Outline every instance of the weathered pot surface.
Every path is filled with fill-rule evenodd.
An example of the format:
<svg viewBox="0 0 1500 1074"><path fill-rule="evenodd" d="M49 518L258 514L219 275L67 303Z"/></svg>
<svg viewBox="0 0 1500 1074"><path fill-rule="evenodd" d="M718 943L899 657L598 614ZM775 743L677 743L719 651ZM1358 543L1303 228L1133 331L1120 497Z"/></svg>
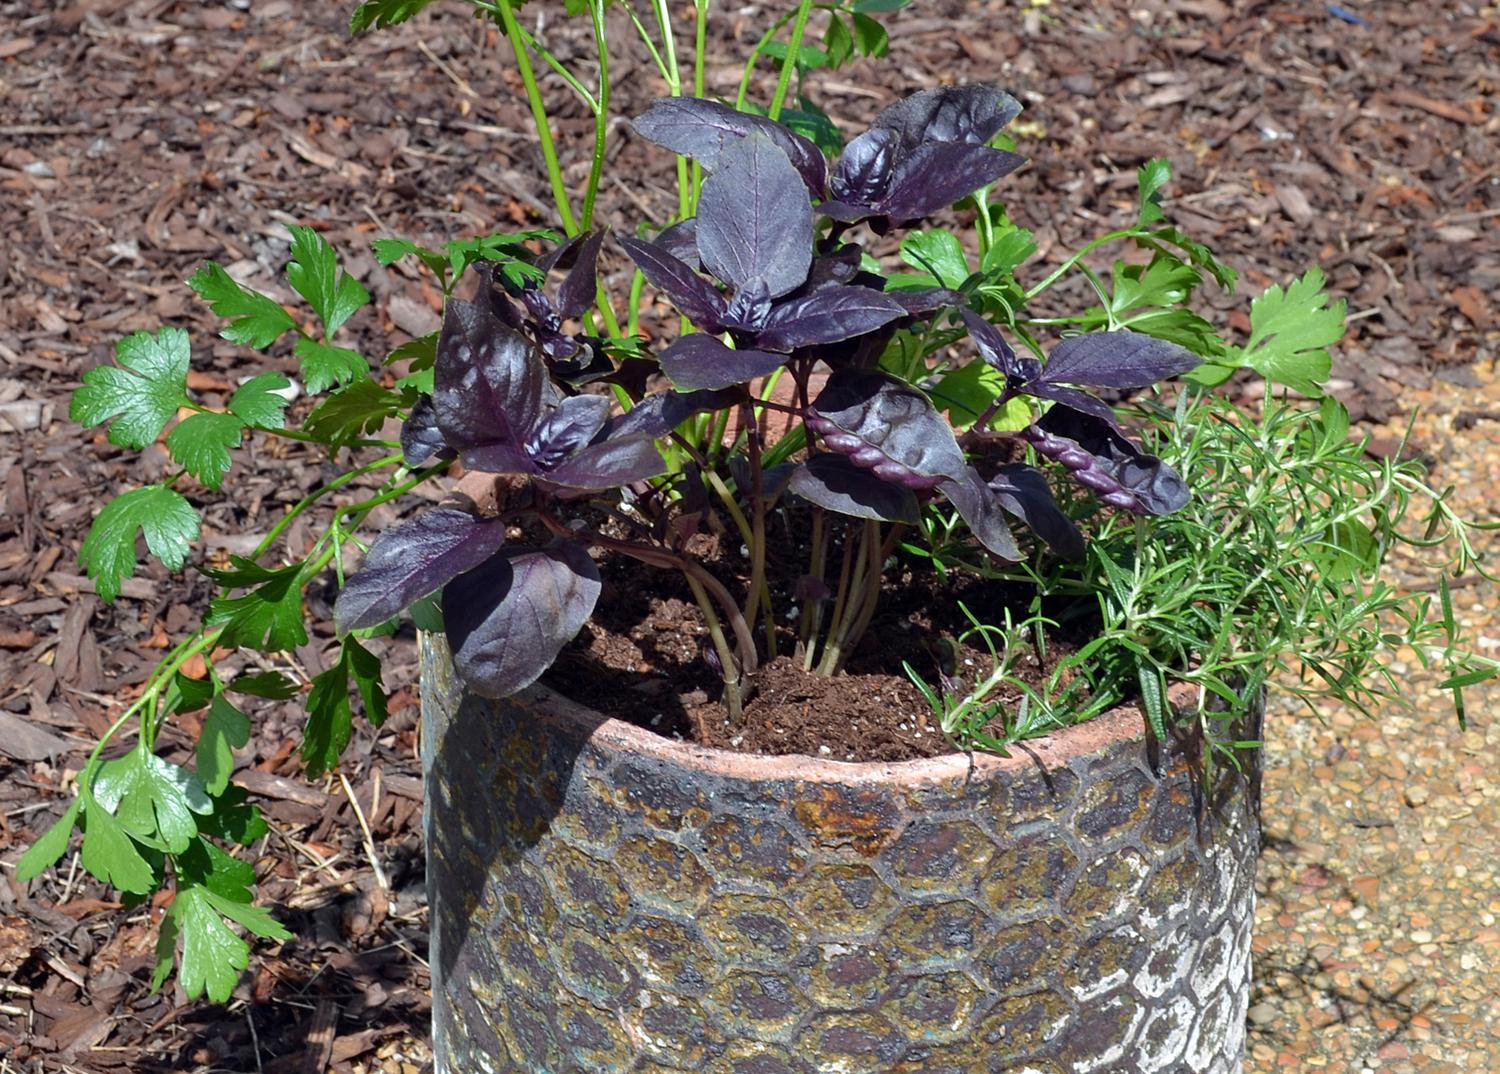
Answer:
<svg viewBox="0 0 1500 1074"><path fill-rule="evenodd" d="M894 764L849 764L804 757L752 757L671 741L536 688L500 703L464 694L454 680L441 637L423 644L423 697L435 1038L439 1074L549 1074L705 1070L718 1074L1022 1074L1149 1072L1236 1074L1241 1071L1257 838L1252 773L1225 773L1209 794L1184 749L1148 747L1139 713L1129 708L1017 749L1011 758L960 755Z"/></svg>

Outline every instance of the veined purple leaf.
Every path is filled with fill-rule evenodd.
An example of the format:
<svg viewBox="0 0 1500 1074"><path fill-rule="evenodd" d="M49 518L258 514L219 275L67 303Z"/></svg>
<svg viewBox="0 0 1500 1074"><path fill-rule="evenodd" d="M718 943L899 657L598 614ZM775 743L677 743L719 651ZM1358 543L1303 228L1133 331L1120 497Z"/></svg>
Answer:
<svg viewBox="0 0 1500 1074"><path fill-rule="evenodd" d="M500 323L488 308L452 298L448 303L436 355L434 402L437 421L448 444L459 450L486 444L519 445L541 417L547 390L545 366L528 341L514 330Z"/></svg>
<svg viewBox="0 0 1500 1074"><path fill-rule="evenodd" d="M665 437L684 422L697 414L726 407L740 398L740 393L730 390L696 391L682 393L671 391L658 393L645 397L627 413L613 419L608 428L608 439L642 436L651 439Z"/></svg>
<svg viewBox="0 0 1500 1074"><path fill-rule="evenodd" d="M408 418L403 422L400 435L404 464L409 468L420 467L446 450L451 458L452 452L446 443L437 422L436 408L430 396L421 395L413 406Z"/></svg>
<svg viewBox="0 0 1500 1074"><path fill-rule="evenodd" d="M594 303L597 278L597 260L604 238L604 232L600 230L589 234L578 249L576 261L558 288L557 312L564 319L577 318Z"/></svg>
<svg viewBox="0 0 1500 1074"><path fill-rule="evenodd" d="M851 210L874 205L882 199L890 187L900 146L899 132L883 128L873 128L855 138L846 146L829 180L829 191L834 203L845 203ZM830 211L830 203L826 201L819 211L843 219Z"/></svg>
<svg viewBox="0 0 1500 1074"><path fill-rule="evenodd" d="M884 214L897 221L919 219L948 206L1017 169L1026 162L1026 158L1018 154L977 145L940 143L926 143L896 161L888 190L878 206Z"/></svg>
<svg viewBox="0 0 1500 1074"><path fill-rule="evenodd" d="M995 327L971 310L961 310L961 316L968 330L970 337L976 345L983 360L1008 378L1024 380L1016 353Z"/></svg>
<svg viewBox="0 0 1500 1074"><path fill-rule="evenodd" d="M435 507L413 520L381 534L372 545L359 572L348 579L334 606L335 622L340 633L370 627L386 621L407 606L489 559L504 543L507 526L498 520L477 518L461 510Z"/></svg>
<svg viewBox="0 0 1500 1074"><path fill-rule="evenodd" d="M697 245L697 217L688 217L664 229L652 239L652 243L693 268L701 267Z"/></svg>
<svg viewBox="0 0 1500 1074"><path fill-rule="evenodd" d="M812 196L822 197L827 184L827 163L820 149L811 141L766 118L740 112L717 102L696 98L658 98L647 112L633 120L631 125L641 136L678 154L694 159L710 172L716 170L725 151L754 132L760 132L774 142L787 156Z"/></svg>
<svg viewBox="0 0 1500 1074"><path fill-rule="evenodd" d="M700 332L679 338L660 355L661 368L677 388L684 389L722 389L741 384L773 372L787 360L785 354L752 349L734 350L715 337Z"/></svg>
<svg viewBox="0 0 1500 1074"><path fill-rule="evenodd" d="M1129 331L1095 333L1063 339L1051 352L1043 374L1047 381L1120 389L1146 386L1189 371L1201 364L1202 359L1178 344Z"/></svg>
<svg viewBox="0 0 1500 1074"><path fill-rule="evenodd" d="M790 491L816 505L843 515L873 520L919 524L920 509L913 490L882 479L869 470L861 469L845 456L831 453L819 453L812 456L792 473L789 486Z"/></svg>
<svg viewBox="0 0 1500 1074"><path fill-rule="evenodd" d="M993 86L982 84L968 84L919 91L886 108L872 121L871 128L887 128L897 132L904 146L913 148L922 143L936 142L984 145L1023 110L1015 98Z"/></svg>
<svg viewBox="0 0 1500 1074"><path fill-rule="evenodd" d="M1096 492L1103 503L1139 514L1165 515L1187 504L1191 496L1181 477L1160 459L1145 453L1110 423L1066 406L1054 406L1035 424L1020 434L1042 455L1062 463L1075 480Z"/></svg>
<svg viewBox="0 0 1500 1074"><path fill-rule="evenodd" d="M909 291L887 291L883 293L902 307L906 314L914 316L932 313L941 309L957 306L964 301L964 296L953 290L940 287Z"/></svg>
<svg viewBox="0 0 1500 1074"><path fill-rule="evenodd" d="M535 267L540 270L543 275L550 274L557 266L565 261L573 252L577 250L580 244L590 239L596 233L591 231L577 234L558 244L551 250L535 259Z"/></svg>
<svg viewBox="0 0 1500 1074"><path fill-rule="evenodd" d="M932 488L949 479L962 480L969 468L950 426L922 392L889 375L870 371L848 369L835 371L806 418L808 429L820 435L826 448L848 457L856 465L873 471L878 477L915 489Z"/></svg>
<svg viewBox="0 0 1500 1074"><path fill-rule="evenodd" d="M763 327L771 308L771 300L765 281L754 279L736 292L724 317L726 327L732 330L753 333Z"/></svg>
<svg viewBox="0 0 1500 1074"><path fill-rule="evenodd" d="M581 395L564 399L527 437L526 453L544 470L553 469L592 441L603 428L609 417L611 404L607 397L596 395Z"/></svg>
<svg viewBox="0 0 1500 1074"><path fill-rule="evenodd" d="M878 214L877 210L865 204L857 204L840 200L822 201L817 207L817 212L834 220L847 224L856 223Z"/></svg>
<svg viewBox="0 0 1500 1074"><path fill-rule="evenodd" d="M621 236L619 242L653 286L665 293L675 306L697 326L707 332L722 331L726 305L722 296L687 264L656 245L628 237Z"/></svg>
<svg viewBox="0 0 1500 1074"><path fill-rule="evenodd" d="M813 215L808 192L782 149L762 134L754 133L722 151L717 168L704 183L697 220L698 249L704 264L713 275L740 290L759 280L765 284L769 298L781 297L806 281L813 248Z"/></svg>
<svg viewBox="0 0 1500 1074"><path fill-rule="evenodd" d="M653 441L644 437L632 437L625 439L609 439L586 447L542 475L543 479L553 484L576 490L599 490L615 488L658 476L666 471L666 463Z"/></svg>
<svg viewBox="0 0 1500 1074"><path fill-rule="evenodd" d="M1004 465L987 486L1005 510L1025 522L1058 556L1071 560L1083 559L1085 548L1082 534L1057 503L1045 478L1037 469L1021 464Z"/></svg>
<svg viewBox="0 0 1500 1074"><path fill-rule="evenodd" d="M541 470L521 445L490 443L464 449L459 455L465 469L495 474L512 474L537 475Z"/></svg>
<svg viewBox="0 0 1500 1074"><path fill-rule="evenodd" d="M834 342L863 335L907 314L903 305L890 295L860 286L837 284L830 284L802 297L791 299L772 308L763 329L757 334L756 342L765 349L788 352L798 347Z"/></svg>
<svg viewBox="0 0 1500 1074"><path fill-rule="evenodd" d="M830 254L821 254L814 257L801 293L810 293L833 284L846 284L852 281L859 272L863 251L860 245L853 243L846 243Z"/></svg>
<svg viewBox="0 0 1500 1074"><path fill-rule="evenodd" d="M456 669L465 684L481 696L506 697L530 685L552 664L561 648L576 635L593 610L601 588L599 572L582 543L561 540L544 549L503 553L465 574L443 591L442 611Z"/></svg>
<svg viewBox="0 0 1500 1074"><path fill-rule="evenodd" d="M1023 557L1003 514L1000 500L972 466L967 466L959 477L945 481L938 486L939 490L960 513L971 532L995 556L1007 562L1019 562Z"/></svg>
<svg viewBox="0 0 1500 1074"><path fill-rule="evenodd" d="M1090 416L1115 428L1119 428L1117 419L1112 408L1097 398L1079 390L1041 380L1033 380L1025 385L1025 392L1035 397L1045 399Z"/></svg>

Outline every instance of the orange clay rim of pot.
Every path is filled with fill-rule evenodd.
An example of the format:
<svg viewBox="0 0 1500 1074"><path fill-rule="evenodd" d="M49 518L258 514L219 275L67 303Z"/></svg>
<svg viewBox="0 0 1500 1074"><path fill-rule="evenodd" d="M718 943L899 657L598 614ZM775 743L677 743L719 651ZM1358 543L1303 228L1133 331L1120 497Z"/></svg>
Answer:
<svg viewBox="0 0 1500 1074"><path fill-rule="evenodd" d="M746 754L669 738L628 722L601 714L550 688L537 685L509 700L531 711L542 724L562 725L588 736L595 746L610 751L736 780L791 781L861 785L882 784L908 785L953 780L981 780L1029 771L1056 770L1081 757L1089 756L1112 744L1144 739L1147 729L1142 711L1135 705L1121 705L1088 721L1012 745L1010 758L982 752L958 753L900 762L849 762L797 754L779 755ZM1198 704L1198 690L1189 683L1172 685L1168 699L1173 711L1192 711Z"/></svg>

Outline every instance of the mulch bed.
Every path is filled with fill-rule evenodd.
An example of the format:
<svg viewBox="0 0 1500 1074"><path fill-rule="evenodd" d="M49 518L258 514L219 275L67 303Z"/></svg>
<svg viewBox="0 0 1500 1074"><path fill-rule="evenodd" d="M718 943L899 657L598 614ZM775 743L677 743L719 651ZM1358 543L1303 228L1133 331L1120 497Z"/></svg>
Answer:
<svg viewBox="0 0 1500 1074"><path fill-rule="evenodd" d="M195 333L195 389L209 398L265 367L296 371L289 353L264 360L216 338L217 325L180 282L206 257L280 296L288 220L320 228L376 298L350 329L372 356L436 324L439 295L415 274L377 268L367 242L390 233L431 241L551 221L518 85L490 28L442 5L412 26L352 43L342 31L349 4L180 0L0 0L0 542L0 1071L418 1071L425 1059L426 974L412 640L385 642L394 719L379 733L361 729L338 779L308 785L293 756L300 716L294 705L265 705L236 778L261 800L275 831L259 857L265 892L300 939L261 955L227 1008L146 993L159 903L125 913L72 859L24 890L9 865L62 809L92 740L204 606L207 582L146 566L113 608L100 604L76 564L77 547L103 499L163 472L164 452L127 456L66 420L68 394L124 333L174 322ZM1044 262L1132 214L1135 166L1158 154L1175 163L1171 218L1242 271L1247 293L1318 262L1355 319L1334 373L1355 414L1380 421L1436 379L1472 384L1474 360L1493 355L1500 266L1500 120L1494 109L1500 14L1474 5L1164 0L1027 4L919 2L893 22L894 57L819 76L811 93L836 120L854 125L908 89L959 79L995 79L1029 103L1018 130L1033 165L1007 182L1013 217L1038 233ZM245 551L303 491L329 476L326 458L257 441L220 496L201 495L209 556ZM667 162L617 127L602 219L623 229L670 206ZM583 55L584 25L561 21L561 4L532 3L524 15L565 59ZM630 46L615 69L621 110L638 111L661 87ZM709 67L711 88L728 90L759 24L725 13L735 32ZM326 632L278 664L304 680L324 667L333 639ZM588 124L575 105L557 132L571 161L581 159ZM1208 294L1213 315L1242 331L1248 325L1244 298ZM354 802L373 830L381 869L364 852ZM175 731L161 742L169 759L186 758L189 736ZM287 540L300 548L310 531L294 526Z"/></svg>

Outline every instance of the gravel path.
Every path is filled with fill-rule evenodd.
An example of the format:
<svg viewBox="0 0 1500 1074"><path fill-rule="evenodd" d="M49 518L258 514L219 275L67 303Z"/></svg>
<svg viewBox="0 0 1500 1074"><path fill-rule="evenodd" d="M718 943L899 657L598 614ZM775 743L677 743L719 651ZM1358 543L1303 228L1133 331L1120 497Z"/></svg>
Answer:
<svg viewBox="0 0 1500 1074"><path fill-rule="evenodd" d="M1261 864L1248 1070L1256 1072L1493 1072L1500 1066L1500 784L1495 757L1500 748L1500 725L1494 718L1500 687L1490 683L1469 691L1469 730L1458 728L1449 696L1413 661L1408 708L1387 707L1368 720L1352 710L1328 709L1320 721L1282 704L1268 718L1263 814L1267 845ZM1408 400L1422 410L1415 427L1416 442L1437 456L1436 482L1458 485L1455 502L1471 519L1496 518L1494 491L1500 483L1500 419L1483 417L1465 430L1464 413L1500 410L1500 377L1491 366L1476 366L1477 388L1441 384ZM1481 581L1455 592L1455 609L1485 656L1500 651L1500 602L1494 585ZM1403 581L1432 584L1435 575L1403 563ZM1486 533L1480 543L1494 557L1500 541Z"/></svg>

